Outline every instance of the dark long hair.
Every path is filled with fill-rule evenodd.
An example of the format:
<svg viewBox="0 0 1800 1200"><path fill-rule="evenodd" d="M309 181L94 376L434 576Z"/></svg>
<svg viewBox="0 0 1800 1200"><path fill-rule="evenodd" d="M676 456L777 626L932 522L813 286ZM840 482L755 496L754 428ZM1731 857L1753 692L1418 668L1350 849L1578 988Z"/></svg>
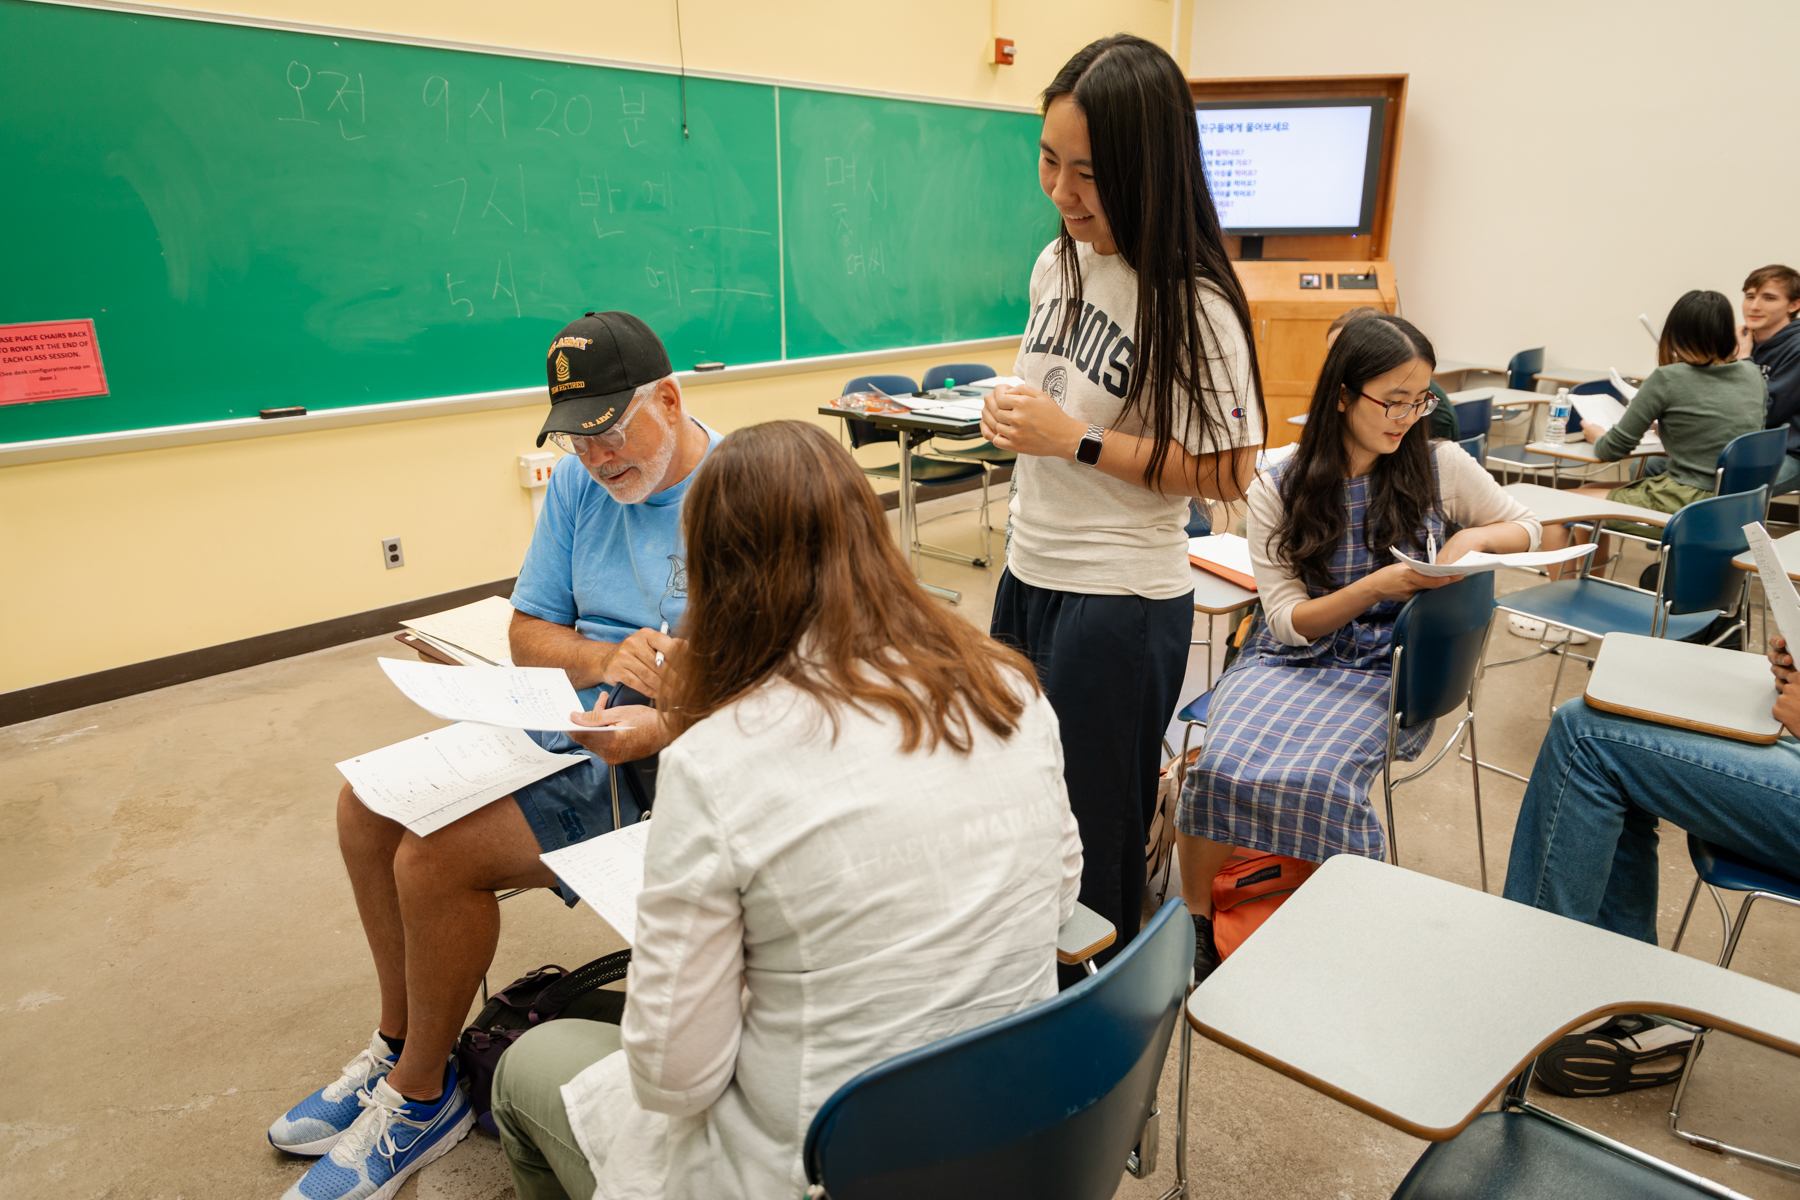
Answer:
<svg viewBox="0 0 1800 1200"><path fill-rule="evenodd" d="M1298 446L1280 482L1284 513L1273 534L1274 554L1312 587L1331 589L1330 563L1345 530L1346 514L1343 493L1348 463L1340 401L1356 405L1369 381L1419 358L1436 367L1434 347L1416 327L1398 316L1376 312L1345 325L1325 359ZM1430 457L1428 419L1416 420L1395 451L1378 456L1370 474L1364 545L1384 560L1391 545L1423 552L1424 519L1441 505Z"/></svg>
<svg viewBox="0 0 1800 1200"><path fill-rule="evenodd" d="M1037 686L1029 661L938 605L919 586L889 531L885 513L855 461L829 434L808 423L788 419L738 429L713 449L698 470L683 505L682 523L687 549L688 602L680 631L686 644L669 658L669 682L659 697L665 719L677 734L772 679L783 679L822 703L834 726L839 707L886 708L900 717L903 751L945 742L960 752L972 748L972 721L1003 737L1015 731L1024 708L1014 674Z"/></svg>
<svg viewBox="0 0 1800 1200"><path fill-rule="evenodd" d="M1220 223L1203 175L1195 110L1183 73L1166 51L1143 38L1122 34L1092 42L1068 61L1041 95L1045 113L1053 100L1069 95L1086 116L1098 199L1121 256L1137 276L1137 309L1133 333L1135 366L1127 391L1125 410L1141 419L1154 443L1143 476L1146 486L1156 488L1176 428L1176 403L1187 405L1187 429L1201 428L1204 443L1222 451L1227 441L1225 423L1203 403L1206 391L1232 397L1242 406L1253 401L1266 418L1247 298L1226 254ZM1251 396L1238 395L1218 347L1222 340L1201 305L1203 284L1221 292L1236 317L1249 358ZM1065 304L1064 334L1073 334L1083 307L1076 244L1064 226L1058 238L1058 254ZM1240 489L1249 482L1233 477Z"/></svg>
<svg viewBox="0 0 1800 1200"><path fill-rule="evenodd" d="M1682 361L1699 367L1729 362L1735 357L1737 345L1735 313L1729 300L1717 291L1691 290L1677 300L1666 318L1659 343L1658 366Z"/></svg>

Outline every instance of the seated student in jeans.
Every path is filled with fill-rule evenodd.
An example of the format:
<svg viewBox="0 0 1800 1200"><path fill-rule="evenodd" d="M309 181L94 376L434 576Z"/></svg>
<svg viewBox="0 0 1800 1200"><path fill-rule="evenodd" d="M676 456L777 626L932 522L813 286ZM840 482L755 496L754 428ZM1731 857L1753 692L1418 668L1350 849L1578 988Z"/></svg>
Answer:
<svg viewBox="0 0 1800 1200"><path fill-rule="evenodd" d="M1422 333L1401 318L1378 313L1347 324L1326 358L1296 453L1256 479L1248 494L1247 535L1263 611L1238 657L1216 686L1203 752L1184 787L1176 818L1183 896L1196 924L1196 978L1203 980L1219 963L1211 924L1213 879L1236 846L1318 862L1341 852L1383 859L1387 845L1367 792L1385 756L1394 620L1406 601L1421 589L1459 585L1453 577L1425 577L1392 558L1391 546L1422 559L1434 539L1440 562L1451 563L1470 551L1507 552L1530 550L1537 540L1539 523L1457 444L1427 438L1423 416L1435 399L1428 390L1436 355ZM1402 759L1414 759L1432 735L1428 724L1408 732L1398 747Z"/></svg>
<svg viewBox="0 0 1800 1200"><path fill-rule="evenodd" d="M657 707L677 737L662 753L622 1027L565 1018L529 1032L502 1057L494 1084L494 1111L520 1200L619 1195L725 1200L803 1195L802 1141L816 1109L848 1078L894 1055L1013 1013L1056 994L1056 930L1075 905L1083 854L1064 783L1057 720L1027 661L930 600L914 579L858 466L829 434L805 422L781 421L735 431L697 473L684 515L689 558L689 608Z"/></svg>
<svg viewBox="0 0 1800 1200"><path fill-rule="evenodd" d="M1770 398L1764 428L1788 428L1787 453L1770 495L1779 496L1800 490L1800 319L1800 270L1774 263L1752 272L1745 281L1742 309L1745 322L1739 331L1738 357L1753 362L1763 375Z"/></svg>
<svg viewBox="0 0 1800 1200"><path fill-rule="evenodd" d="M1503 894L1506 898L1657 945L1659 819L1751 859L1790 874L1800 871L1800 717L1800 676L1785 643L1778 637L1769 656L1779 695L1773 713L1789 733L1773 745L1759 745L1594 710L1578 697L1558 707L1533 768L1517 822ZM1573 1034L1540 1061L1540 1077L1566 1095L1602 1095L1673 1082L1693 1035L1639 1016L1612 1018Z"/></svg>
<svg viewBox="0 0 1800 1200"><path fill-rule="evenodd" d="M1590 484L1579 492L1670 514L1713 493L1719 454L1734 437L1762 429L1768 394L1760 371L1753 363L1736 360L1737 338L1729 302L1721 293L1695 290L1687 293L1674 304L1665 321L1658 352L1659 367L1647 377L1616 427L1610 429L1588 420L1581 430L1602 462L1618 461L1631 451L1655 421L1667 455L1659 472L1625 485ZM1543 544L1546 550L1567 547L1571 536L1566 525L1545 526ZM1536 638L1545 632L1539 623L1513 617L1508 628L1521 636ZM1602 537L1595 561L1608 556L1610 539ZM1552 579L1579 567L1551 567Z"/></svg>
<svg viewBox="0 0 1800 1200"><path fill-rule="evenodd" d="M380 984L380 1019L369 1045L334 1080L290 1109L268 1131L270 1143L295 1155L326 1155L287 1194L305 1200L359 1200L401 1181L464 1135L473 1119L449 1057L498 942L497 889L559 885L538 855L610 830L614 818L606 762L632 764L620 794L621 820L630 824L650 802L655 756L668 739L648 700L660 691L657 658L677 645L659 630L682 613L680 507L692 474L718 437L684 414L681 392L661 343L646 325L625 313L601 313L575 320L552 342L545 359L552 407L541 432L571 453L558 463L514 592L510 647L517 665L562 667L589 706L608 684L641 702L603 709L595 719L617 727L588 752L560 733L530 735L554 753L582 752L587 760L525 787L422 838L365 807L347 785L336 804L339 841Z"/></svg>

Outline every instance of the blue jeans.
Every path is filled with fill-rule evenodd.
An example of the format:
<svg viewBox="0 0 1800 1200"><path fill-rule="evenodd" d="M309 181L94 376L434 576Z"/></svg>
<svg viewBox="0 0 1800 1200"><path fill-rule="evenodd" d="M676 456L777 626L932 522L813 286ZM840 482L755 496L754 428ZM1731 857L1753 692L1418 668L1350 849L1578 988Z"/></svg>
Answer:
<svg viewBox="0 0 1800 1200"><path fill-rule="evenodd" d="M1791 453L1784 456L1780 469L1771 490L1771 497L1780 496L1800 490L1800 458Z"/></svg>
<svg viewBox="0 0 1800 1200"><path fill-rule="evenodd" d="M1787 735L1773 745L1758 745L1600 712L1576 697L1557 709L1534 767L1516 826L1503 896L1656 945L1658 818L1663 818L1704 839L1786 872L1800 864L1800 742Z"/></svg>

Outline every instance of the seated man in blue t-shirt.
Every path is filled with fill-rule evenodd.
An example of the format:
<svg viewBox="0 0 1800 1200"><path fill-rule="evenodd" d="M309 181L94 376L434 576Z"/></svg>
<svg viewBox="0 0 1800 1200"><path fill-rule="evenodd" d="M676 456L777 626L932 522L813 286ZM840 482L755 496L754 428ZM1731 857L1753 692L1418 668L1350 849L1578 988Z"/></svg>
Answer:
<svg viewBox="0 0 1800 1200"><path fill-rule="evenodd" d="M681 390L659 338L635 316L609 312L587 315L567 326L549 347L547 362L551 408L540 434L570 453L557 464L512 599L511 652L516 665L562 667L605 731L578 735L593 751L556 732L531 735L552 751L581 753L585 761L525 787L422 838L366 808L347 785L340 792L337 814L340 845L379 978L382 1017L370 1044L333 1082L288 1111L268 1131L271 1143L296 1155L327 1155L290 1193L314 1200L360 1197L398 1181L461 1138L473 1120L449 1057L498 942L498 889L560 886L539 855L608 831L615 821L606 763L627 764L618 800L622 824L636 822L653 797L653 762L667 740L652 702L686 600L679 509L694 471L720 437L686 415Z"/></svg>

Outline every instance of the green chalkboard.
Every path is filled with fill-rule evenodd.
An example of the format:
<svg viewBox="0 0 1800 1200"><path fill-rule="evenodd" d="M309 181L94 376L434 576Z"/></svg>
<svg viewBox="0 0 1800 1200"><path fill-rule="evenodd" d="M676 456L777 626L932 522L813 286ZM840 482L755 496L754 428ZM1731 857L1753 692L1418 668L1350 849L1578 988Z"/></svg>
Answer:
<svg viewBox="0 0 1800 1200"><path fill-rule="evenodd" d="M587 308L635 311L662 335L678 368L702 361L745 363L1008 334L1023 327L1029 264L1053 231L1053 212L1035 186L1033 115L689 76L683 137L681 81L676 75L16 0L1 0L0 161L8 164L0 216L10 244L0 278L0 323L93 318L111 395L0 406L0 443L255 416L260 408L299 404L315 410L537 385L542 349L565 321Z"/></svg>

